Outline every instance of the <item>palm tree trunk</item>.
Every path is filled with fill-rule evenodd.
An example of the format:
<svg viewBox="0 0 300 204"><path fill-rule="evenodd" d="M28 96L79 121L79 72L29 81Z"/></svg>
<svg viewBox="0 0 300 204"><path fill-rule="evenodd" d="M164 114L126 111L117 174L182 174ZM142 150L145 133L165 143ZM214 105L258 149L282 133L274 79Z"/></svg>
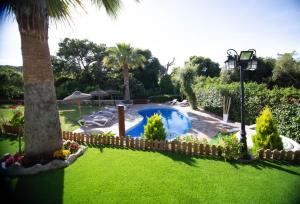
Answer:
<svg viewBox="0 0 300 204"><path fill-rule="evenodd" d="M48 44L48 16L46 12L45 0L40 1L35 1L34 5L29 6L35 8L35 12L24 12L24 9L15 10L16 17L19 27L21 38L21 45L23 60L24 95L25 111L25 132L24 136L25 142L25 156L33 161L50 158L54 151L62 148L62 137L55 92L53 72L51 67L50 54Z"/></svg>
<svg viewBox="0 0 300 204"><path fill-rule="evenodd" d="M126 63L123 67L123 71L124 83L125 92L124 95L124 99L125 101L129 101L130 100L130 96L129 81L129 68L127 64Z"/></svg>

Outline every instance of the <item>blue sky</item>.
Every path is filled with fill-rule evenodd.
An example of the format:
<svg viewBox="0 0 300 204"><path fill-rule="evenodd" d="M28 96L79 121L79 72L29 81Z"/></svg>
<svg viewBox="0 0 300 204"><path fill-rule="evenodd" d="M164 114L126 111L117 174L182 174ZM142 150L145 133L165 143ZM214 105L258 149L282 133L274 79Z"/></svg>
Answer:
<svg viewBox="0 0 300 204"><path fill-rule="evenodd" d="M123 0L122 9L117 19L109 18L102 9L98 10L90 6L86 6L87 14L77 10L72 10L74 18L71 25L50 23L49 32L49 44L51 54L55 54L58 48L58 44L64 37L86 39L109 46L113 46L120 41L132 44L132 46L151 50L153 55L159 58L160 62L164 65L175 56L175 66L181 66L190 56L195 55L208 57L217 62L222 63L226 58L226 49L233 48L238 51L253 48L257 50L257 55L264 57L277 57L278 53L290 52L295 51L300 54L300 0L249 0L245 1L237 0L187 0L183 1L167 0L142 0L140 4L136 4L133 0ZM11 20L0 23L0 64L22 65L21 44L18 29L15 21Z"/></svg>

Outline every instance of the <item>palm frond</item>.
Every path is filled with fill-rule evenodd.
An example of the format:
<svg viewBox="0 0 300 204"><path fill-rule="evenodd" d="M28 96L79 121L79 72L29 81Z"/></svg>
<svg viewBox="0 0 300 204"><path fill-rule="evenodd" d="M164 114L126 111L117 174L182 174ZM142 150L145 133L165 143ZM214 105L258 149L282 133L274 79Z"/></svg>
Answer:
<svg viewBox="0 0 300 204"><path fill-rule="evenodd" d="M7 19L8 18L12 17L13 15L13 6L15 1L11 0L1 0L0 3L0 22Z"/></svg>

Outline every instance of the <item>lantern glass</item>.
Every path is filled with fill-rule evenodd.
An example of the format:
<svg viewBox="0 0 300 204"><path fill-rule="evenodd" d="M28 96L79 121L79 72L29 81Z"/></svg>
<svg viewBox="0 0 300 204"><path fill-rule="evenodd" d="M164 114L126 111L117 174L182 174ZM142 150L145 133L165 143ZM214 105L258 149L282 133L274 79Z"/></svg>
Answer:
<svg viewBox="0 0 300 204"><path fill-rule="evenodd" d="M235 60L236 59L232 58L228 61L228 68L230 69L234 69L236 67L235 64Z"/></svg>
<svg viewBox="0 0 300 204"><path fill-rule="evenodd" d="M240 56L240 60L243 61L249 61L251 58L253 54L253 51L251 50L249 51L241 51Z"/></svg>

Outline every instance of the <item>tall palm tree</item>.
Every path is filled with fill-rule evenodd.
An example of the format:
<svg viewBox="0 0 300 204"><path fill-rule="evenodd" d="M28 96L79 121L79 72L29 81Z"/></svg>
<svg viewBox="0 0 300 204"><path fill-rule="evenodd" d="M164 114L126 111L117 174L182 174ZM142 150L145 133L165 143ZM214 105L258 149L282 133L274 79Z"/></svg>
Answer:
<svg viewBox="0 0 300 204"><path fill-rule="evenodd" d="M61 130L56 99L53 75L51 65L48 41L48 35L49 19L56 21L67 21L71 18L70 13L70 7L77 7L83 8L83 0L0 0L0 20L10 17L15 17L18 24L21 41L21 47L23 60L24 90L25 116L25 155L33 161L44 157L48 158L56 150L62 148L62 141ZM99 7L105 7L107 13L112 16L116 16L117 12L120 7L121 0L90 0L90 2Z"/></svg>
<svg viewBox="0 0 300 204"><path fill-rule="evenodd" d="M143 55L138 53L136 49L132 48L130 44L123 43L119 43L114 47L108 48L108 54L103 60L103 64L108 67L117 68L122 69L123 73L124 81L124 100L130 100L129 75L129 69L135 68L138 67L143 66L143 64L146 60L144 56Z"/></svg>

